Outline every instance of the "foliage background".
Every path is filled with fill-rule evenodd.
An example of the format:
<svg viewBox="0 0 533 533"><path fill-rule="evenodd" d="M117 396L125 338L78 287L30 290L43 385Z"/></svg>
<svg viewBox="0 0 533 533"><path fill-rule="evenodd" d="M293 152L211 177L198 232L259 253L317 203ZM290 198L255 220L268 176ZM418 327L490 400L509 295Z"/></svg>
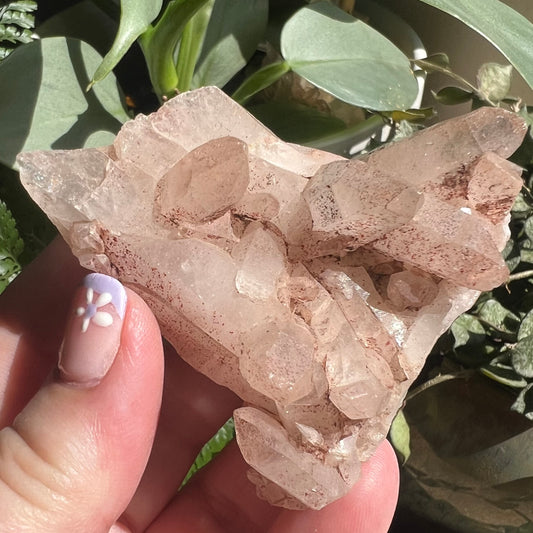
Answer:
<svg viewBox="0 0 533 533"><path fill-rule="evenodd" d="M361 21L348 14L356 2L348 0L314 2L301 0L172 0L168 1L100 0L41 2L24 1L0 2L0 273L0 292L55 235L54 228L28 198L18 181L14 156L21 150L107 145L122 123L138 112L150 112L177 89L182 91L209 84L219 85L286 139L317 146L344 146L386 124L392 125L390 140L422 126L433 111L409 109L418 88L409 58ZM523 436L531 436L529 419L533 419L533 182L533 140L530 133L513 159L524 168L524 188L514 207L511 222L512 237L504 253L512 275L506 285L482 296L472 311L460 317L435 348L390 436L406 463L404 501L406 509L425 509L426 516L459 531L531 531L532 517L523 513L524 491L497 491L505 474L506 483L533 479L533 456L523 456ZM420 5L426 4L454 16L494 44L533 87L533 25L497 0L476 0L459 4L451 0L421 0ZM477 81L457 76L444 53L416 62L424 72L445 75L452 85L432 96L443 104L500 105L521 114L531 125L531 107L508 92L511 70L506 66L482 66ZM468 479L446 479L420 463L421 456L436 465L444 456L452 459L449 465L480 475L478 466L492 457L496 437L507 444L507 457L520 457L519 466L499 463L496 476L473 487ZM231 420L201 452L190 474L211 460L233 436ZM458 416L465 402L449 407L442 399L450 396L462 397L475 412L490 415L487 424L472 426L472 418ZM478 498L470 502L480 513L467 517L443 489ZM511 508L519 519L490 528ZM490 507L495 523L482 523L477 517ZM486 431L492 425L505 426L506 432ZM356 8L376 4L370 0L359 0ZM455 447L442 447L451 438Z"/></svg>

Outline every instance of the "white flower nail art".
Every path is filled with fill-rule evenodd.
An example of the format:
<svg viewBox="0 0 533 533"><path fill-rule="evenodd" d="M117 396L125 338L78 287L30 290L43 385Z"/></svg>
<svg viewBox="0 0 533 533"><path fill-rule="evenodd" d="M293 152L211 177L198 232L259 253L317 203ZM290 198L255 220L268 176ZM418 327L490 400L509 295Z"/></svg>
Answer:
<svg viewBox="0 0 533 533"><path fill-rule="evenodd" d="M86 332L91 321L91 320L97 325L103 327L109 327L113 322L113 318L110 313L103 311L98 311L98 308L105 306L112 301L112 296L109 292L104 292L99 295L94 303L93 302L94 292L92 288L88 286L86 293L86 297L87 307L78 307L75 314L80 317L83 316L82 328L82 332Z"/></svg>

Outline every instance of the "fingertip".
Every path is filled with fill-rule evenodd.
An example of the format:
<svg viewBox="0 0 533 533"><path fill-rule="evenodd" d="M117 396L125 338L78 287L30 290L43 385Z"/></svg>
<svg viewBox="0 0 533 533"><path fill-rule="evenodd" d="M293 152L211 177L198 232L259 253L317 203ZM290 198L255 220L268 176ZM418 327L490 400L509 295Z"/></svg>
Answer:
<svg viewBox="0 0 533 533"><path fill-rule="evenodd" d="M9 448L11 453L0 454L0 476L14 469L11 457L23 456L29 458L23 466L24 476L11 476L24 491L23 496L30 505L23 508L13 503L20 500L20 490L11 490L7 484L0 492L3 509L9 509L9 515L0 512L0 530L6 519L17 525L29 520L37 531L44 523L53 526L54 531L71 531L73 523L85 524L93 530L93 524L112 524L123 511L134 493L147 462L154 437L161 402L163 379L163 348L157 322L144 302L133 292L126 289L127 303L122 314L120 304L107 297L97 300L104 292L92 287L91 304L112 317L105 317L94 328L92 339L76 344L84 334L80 326L83 320L81 313L67 326L74 329L79 339L70 346L72 357L81 357L75 365L64 361L63 372L56 373L57 378L46 383L16 418L10 431L0 432L0 447ZM98 358L100 349L109 351L111 344L98 337L105 328L117 327L113 335L114 356L101 376L102 365L90 361L91 357ZM57 494L61 496L64 512L57 513ZM87 308L89 304L85 285L81 293ZM38 502L39 513L31 512L31 502ZM53 485L56 496L42 490ZM91 312L87 316L92 320L97 313ZM29 482L36 477L40 483ZM57 472L64 473L58 479ZM94 368L100 369L93 375Z"/></svg>

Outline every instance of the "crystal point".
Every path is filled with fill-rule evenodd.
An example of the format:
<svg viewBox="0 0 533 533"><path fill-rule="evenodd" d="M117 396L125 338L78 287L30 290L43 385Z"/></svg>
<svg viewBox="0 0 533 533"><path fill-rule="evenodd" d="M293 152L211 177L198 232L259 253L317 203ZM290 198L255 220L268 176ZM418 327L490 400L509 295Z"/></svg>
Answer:
<svg viewBox="0 0 533 533"><path fill-rule="evenodd" d="M364 160L348 160L323 152L283 142L218 89L210 87L176 96L150 116L140 116L124 125L111 148L27 153L19 155L22 183L55 224L84 266L117 277L144 298L158 319L163 334L189 364L241 397L246 406L234 411L237 440L260 496L290 509L321 508L346 494L358 479L360 462L369 458L383 437L437 337L486 290L506 280L508 272L500 254L508 236L507 222L511 206L521 186L520 169L505 159L518 147L526 131L524 122L511 112L488 108L439 124L368 155Z"/></svg>

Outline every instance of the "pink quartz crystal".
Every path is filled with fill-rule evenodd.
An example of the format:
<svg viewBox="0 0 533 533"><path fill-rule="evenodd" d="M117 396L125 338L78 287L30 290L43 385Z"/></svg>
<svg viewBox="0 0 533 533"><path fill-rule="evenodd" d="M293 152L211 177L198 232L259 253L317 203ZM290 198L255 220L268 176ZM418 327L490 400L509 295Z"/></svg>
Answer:
<svg viewBox="0 0 533 533"><path fill-rule="evenodd" d="M319 509L346 494L358 478L360 462L368 459L388 432L389 425L436 339L458 315L472 306L480 292L504 282L509 274L500 253L508 236L509 210L522 185L519 168L506 160L519 145L527 129L520 117L500 109L486 108L438 125L370 154L365 160L347 160L331 154L282 142L217 88L206 88L176 96L150 117L141 116L125 124L110 148L26 153L19 156L22 181L36 202L44 209L85 267L115 276L142 295L157 316L165 336L192 366L239 395L246 405L234 412L237 439L259 494L277 506Z"/></svg>

